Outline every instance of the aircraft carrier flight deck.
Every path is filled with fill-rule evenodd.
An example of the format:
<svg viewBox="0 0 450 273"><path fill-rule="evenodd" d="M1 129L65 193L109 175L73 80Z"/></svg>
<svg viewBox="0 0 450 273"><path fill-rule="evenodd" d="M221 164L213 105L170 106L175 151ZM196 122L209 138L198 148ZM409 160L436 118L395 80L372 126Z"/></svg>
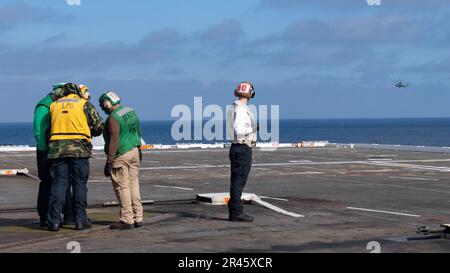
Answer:
<svg viewBox="0 0 450 273"><path fill-rule="evenodd" d="M29 169L29 175L0 176L0 252L68 252L68 242L78 241L82 252L214 252L350 252L367 253L372 251L374 243L381 252L450 252L450 242L445 234L430 232L442 229L441 224L450 223L450 155L439 153L341 147L301 148L292 147L269 151L254 149L253 164L245 192L255 194L264 201L285 211L303 216L294 217L255 202L246 203L245 210L256 219L253 223L228 222L228 211L226 205L213 205L197 201L197 194L228 192L230 182L228 149L189 149L145 150L140 173L140 184L145 213L144 226L138 229L114 231L109 229L109 224L118 221L119 207L102 205L116 200L110 180L102 175L106 155L96 150L90 161L90 178L88 184L88 216L94 225L91 230L77 231L69 225L58 232L42 230L35 210L39 181L36 177L36 160L34 152L0 152L0 169Z"/></svg>

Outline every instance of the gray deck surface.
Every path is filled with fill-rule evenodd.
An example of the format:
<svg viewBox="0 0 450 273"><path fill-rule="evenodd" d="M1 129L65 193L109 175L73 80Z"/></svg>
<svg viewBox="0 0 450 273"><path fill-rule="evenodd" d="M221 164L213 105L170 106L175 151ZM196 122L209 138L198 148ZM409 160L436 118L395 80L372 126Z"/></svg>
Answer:
<svg viewBox="0 0 450 273"><path fill-rule="evenodd" d="M255 223L236 223L227 221L228 212L226 206L203 205L191 202L199 193L226 192L229 187L228 149L192 150L145 150L140 177L142 200L156 200L157 204L145 206L145 226L139 229L114 231L108 229L110 223L118 220L118 208L89 208L88 213L95 226L92 230L78 232L70 227L55 233L39 229L37 213L32 209L35 205L39 181L26 176L0 177L0 252L70 252L66 248L68 241L80 242L82 252L302 252L369 252L366 245L372 240L380 243L382 252L450 252L450 240L443 239L407 241L406 237L415 235L416 227L423 226L439 229L440 224L450 222L450 158L446 154L381 150L322 148L281 148L275 151L254 150L252 171L245 191L259 195L288 200L262 199L272 204L291 212L302 214L305 218L296 218L281 214L258 205L245 205L245 211L255 217ZM88 185L88 204L92 205L115 200L111 183L103 174L105 155L96 151L91 161L91 173ZM35 154L31 152L2 152L0 156L0 169L11 168L28 168L31 174L36 175ZM171 200L185 200L169 204L164 202ZM7 211L15 208L29 209L22 211Z"/></svg>

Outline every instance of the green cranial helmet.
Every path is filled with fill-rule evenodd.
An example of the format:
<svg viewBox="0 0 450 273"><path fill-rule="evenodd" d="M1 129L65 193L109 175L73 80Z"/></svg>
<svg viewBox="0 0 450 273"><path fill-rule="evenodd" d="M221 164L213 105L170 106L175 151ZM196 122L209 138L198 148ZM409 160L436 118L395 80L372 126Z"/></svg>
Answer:
<svg viewBox="0 0 450 273"><path fill-rule="evenodd" d="M56 89L60 89L61 88L67 83L64 82L60 82L62 83L58 83L52 86L52 90L55 91Z"/></svg>
<svg viewBox="0 0 450 273"><path fill-rule="evenodd" d="M119 104L120 102L120 98L116 93L109 91L111 92L106 92L101 95L99 99L99 104L102 105L105 101L109 101L113 106Z"/></svg>
<svg viewBox="0 0 450 273"><path fill-rule="evenodd" d="M55 96L57 98L63 97L65 92L64 88L63 87L67 84L63 82L62 82L54 85L52 85L52 90L50 94Z"/></svg>
<svg viewBox="0 0 450 273"><path fill-rule="evenodd" d="M120 98L116 93L112 92L106 92L101 95L99 99L99 105L105 113L111 113L113 106L118 105L120 102Z"/></svg>

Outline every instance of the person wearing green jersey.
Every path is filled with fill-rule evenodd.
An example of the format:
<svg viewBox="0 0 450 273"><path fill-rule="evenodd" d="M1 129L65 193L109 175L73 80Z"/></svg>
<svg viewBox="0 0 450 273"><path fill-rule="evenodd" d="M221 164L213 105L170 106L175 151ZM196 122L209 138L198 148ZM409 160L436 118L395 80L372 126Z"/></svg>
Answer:
<svg viewBox="0 0 450 273"><path fill-rule="evenodd" d="M49 200L51 184L50 167L49 159L47 159L51 125L50 118L50 105L56 100L64 96L64 88L65 83L59 83L52 86L52 91L37 103L34 112L33 124L36 143L37 170L40 181L37 202L37 209L40 219L40 228L47 228L47 214L49 207ZM72 204L72 192L71 187L68 187L64 206L62 211L64 218L63 225L69 225L74 224Z"/></svg>
<svg viewBox="0 0 450 273"><path fill-rule="evenodd" d="M103 135L105 142L104 150L107 156L104 172L106 177L111 177L112 184L118 201L121 207L120 214L120 222L114 223L109 227L112 229L129 229L141 227L143 219L143 211L139 185L139 170L142 154L140 150L141 138L140 122L136 113L132 108L120 105L120 98L115 92L107 92L102 94L99 100L100 107L109 117L105 120Z"/></svg>

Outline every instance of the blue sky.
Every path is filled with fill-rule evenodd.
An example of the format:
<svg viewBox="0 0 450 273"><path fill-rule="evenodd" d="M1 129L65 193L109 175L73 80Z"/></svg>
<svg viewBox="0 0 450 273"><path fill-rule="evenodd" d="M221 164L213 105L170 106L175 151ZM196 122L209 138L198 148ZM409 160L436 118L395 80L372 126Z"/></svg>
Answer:
<svg viewBox="0 0 450 273"><path fill-rule="evenodd" d="M316 1L302 0L132 0L81 0L81 6L68 6L65 0L34 1L30 0L17 1L1 0L0 7L0 81L4 98L0 100L1 122L31 121L35 103L57 82L66 81L83 83L89 86L95 106L101 92L115 90L122 98L123 103L135 108L143 120L169 119L172 106L179 104L193 105L194 96L202 96L204 104L226 105L233 101L232 91L239 81L250 80L254 83L257 95L253 103L265 105L279 104L281 118L366 118L389 117L450 117L450 50L450 6L446 0L381 0L382 6L368 6L365 0ZM395 88L394 84L398 79L412 83L408 88Z"/></svg>

